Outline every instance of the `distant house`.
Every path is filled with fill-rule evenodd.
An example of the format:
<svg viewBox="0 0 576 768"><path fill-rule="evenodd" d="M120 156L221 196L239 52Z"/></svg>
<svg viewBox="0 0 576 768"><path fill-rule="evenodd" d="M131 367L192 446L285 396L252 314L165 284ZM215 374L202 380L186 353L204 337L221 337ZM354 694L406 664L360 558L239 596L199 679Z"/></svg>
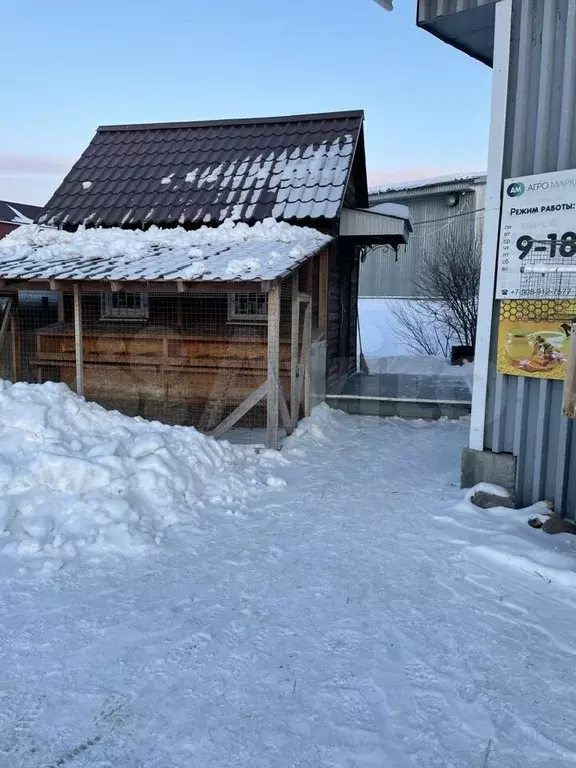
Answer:
<svg viewBox="0 0 576 768"><path fill-rule="evenodd" d="M268 445L278 445L279 419L287 432L328 390L337 392L356 369L356 337L359 260L362 247L379 244L395 249L406 243L411 228L405 218L369 212L362 111L273 118L101 127L37 221L55 229L38 229L37 237L19 238L17 232L0 246L0 276L3 294L49 288L61 292L58 312L47 306L44 316L20 309L17 321L12 320L13 378L64 381L103 405L171 423L192 424L217 436L234 426L266 426Z"/></svg>
<svg viewBox="0 0 576 768"><path fill-rule="evenodd" d="M418 298L418 291L415 283L424 254L432 254L443 237L475 233L480 237L484 218L485 174L460 173L452 175L395 184L371 187L369 191L370 210L384 210L390 215L392 203L407 206L414 233L406 247L399 249L397 258L392 257L384 248L375 248L368 253L360 271L360 296L367 298Z"/></svg>
<svg viewBox="0 0 576 768"><path fill-rule="evenodd" d="M21 225L28 225L33 223L42 211L42 207L0 200L0 239Z"/></svg>

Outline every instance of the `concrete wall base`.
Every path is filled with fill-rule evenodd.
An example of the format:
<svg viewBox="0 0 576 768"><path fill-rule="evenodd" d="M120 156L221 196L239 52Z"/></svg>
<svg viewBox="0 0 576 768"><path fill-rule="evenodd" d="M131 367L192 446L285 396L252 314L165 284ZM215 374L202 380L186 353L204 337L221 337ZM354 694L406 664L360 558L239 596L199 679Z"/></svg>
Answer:
<svg viewBox="0 0 576 768"><path fill-rule="evenodd" d="M469 488L480 482L489 482L503 487L514 497L515 491L517 458L509 453L494 453L486 450L482 451L465 448L462 453L461 472L461 488Z"/></svg>
<svg viewBox="0 0 576 768"><path fill-rule="evenodd" d="M397 400L380 400L376 398L365 398L361 399L348 396L327 395L326 400L327 404L335 409L351 414L360 415L386 417L399 417L409 419L438 419L443 418L457 419L470 415L470 406L465 403L461 404L425 403Z"/></svg>

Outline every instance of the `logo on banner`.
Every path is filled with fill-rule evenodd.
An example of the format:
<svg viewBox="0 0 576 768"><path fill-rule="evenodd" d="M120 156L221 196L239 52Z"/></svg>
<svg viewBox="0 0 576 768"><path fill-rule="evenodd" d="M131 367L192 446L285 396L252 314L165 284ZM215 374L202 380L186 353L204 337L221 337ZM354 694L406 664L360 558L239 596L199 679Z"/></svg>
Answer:
<svg viewBox="0 0 576 768"><path fill-rule="evenodd" d="M515 182L510 184L507 188L507 195L511 197L518 197L522 195L525 191L525 185L521 182Z"/></svg>

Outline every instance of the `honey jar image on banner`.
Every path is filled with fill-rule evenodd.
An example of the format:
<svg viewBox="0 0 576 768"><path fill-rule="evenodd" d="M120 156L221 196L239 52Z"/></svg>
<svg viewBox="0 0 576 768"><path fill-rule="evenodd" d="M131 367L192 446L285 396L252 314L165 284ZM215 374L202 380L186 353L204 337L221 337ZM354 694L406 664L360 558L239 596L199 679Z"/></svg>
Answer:
<svg viewBox="0 0 576 768"><path fill-rule="evenodd" d="M570 316L576 317L576 302L565 300L508 300L501 303L498 339L498 372L510 375L528 376L540 378L564 379L566 374L566 366L571 329Z"/></svg>

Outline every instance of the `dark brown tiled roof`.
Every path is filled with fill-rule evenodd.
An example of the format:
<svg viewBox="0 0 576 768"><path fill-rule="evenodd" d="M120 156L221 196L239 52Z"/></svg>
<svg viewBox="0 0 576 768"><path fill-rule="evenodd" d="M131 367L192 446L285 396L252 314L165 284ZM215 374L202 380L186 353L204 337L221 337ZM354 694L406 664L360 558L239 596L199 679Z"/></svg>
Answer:
<svg viewBox="0 0 576 768"><path fill-rule="evenodd" d="M217 224L228 218L244 221L253 221L271 217L290 221L322 219L330 220L338 217L353 166L358 205L368 205L362 130L363 112L356 111L302 116L207 122L106 126L99 128L92 141L47 205L38 222L70 228L83 224L91 226L199 225L204 223Z"/></svg>

